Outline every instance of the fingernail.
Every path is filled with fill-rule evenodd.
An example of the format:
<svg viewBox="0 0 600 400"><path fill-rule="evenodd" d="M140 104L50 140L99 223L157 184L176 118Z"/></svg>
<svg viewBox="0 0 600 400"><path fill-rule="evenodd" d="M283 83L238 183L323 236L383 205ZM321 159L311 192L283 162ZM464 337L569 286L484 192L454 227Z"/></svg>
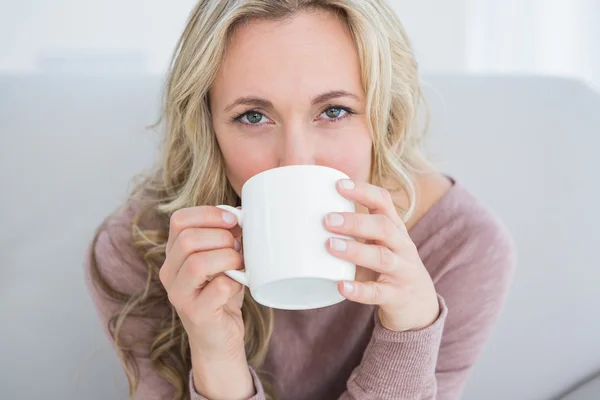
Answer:
<svg viewBox="0 0 600 400"><path fill-rule="evenodd" d="M346 250L347 246L347 245L346 241L338 238L330 238L329 240L331 250L332 249L341 252Z"/></svg>
<svg viewBox="0 0 600 400"><path fill-rule="evenodd" d="M327 225L333 227L341 226L344 222L344 219L342 215L336 213L332 213L327 215L326 220Z"/></svg>
<svg viewBox="0 0 600 400"><path fill-rule="evenodd" d="M231 224L235 223L237 222L237 218L231 213L224 211L222 214L222 218L226 223Z"/></svg>
<svg viewBox="0 0 600 400"><path fill-rule="evenodd" d="M236 251L240 251L241 247L241 245L239 241L235 239L234 240L234 248Z"/></svg>
<svg viewBox="0 0 600 400"><path fill-rule="evenodd" d="M347 179L343 179L339 181L339 186L343 189L349 190L354 188L355 187L355 183L351 180Z"/></svg>
<svg viewBox="0 0 600 400"><path fill-rule="evenodd" d="M351 282L345 281L343 283L344 291L348 293L353 292L354 288L354 286Z"/></svg>

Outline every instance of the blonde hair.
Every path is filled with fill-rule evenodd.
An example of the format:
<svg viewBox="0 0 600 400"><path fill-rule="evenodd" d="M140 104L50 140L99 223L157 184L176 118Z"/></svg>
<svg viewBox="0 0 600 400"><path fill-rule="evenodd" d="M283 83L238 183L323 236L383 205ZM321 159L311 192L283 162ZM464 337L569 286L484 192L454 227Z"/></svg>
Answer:
<svg viewBox="0 0 600 400"><path fill-rule="evenodd" d="M192 11L186 27L177 44L169 72L163 119L167 123L162 164L138 186L133 196L144 197L146 205L133 220L131 230L135 248L147 264L148 274L145 288L135 295L120 293L109 286L92 259L92 271L94 279L106 293L124 306L108 323L114 339L129 382L130 399L135 392L140 379L134 352L123 336L122 326L127 319L143 315L157 306L170 307L170 315L156 329L148 351L154 369L175 387L173 399L188 398L188 374L191 363L186 333L158 278L158 271L164 260L169 218L177 209L200 205L236 204L239 199L227 180L220 151L211 124L208 93L226 51L228 42L237 25L255 19L274 20L291 17L297 12L326 10L335 14L345 23L355 43L360 58L363 88L367 99L366 109L373 141L371 182L389 189L405 191L410 207L400 211L405 220L411 215L415 204L415 187L411 179L411 168L428 165L420 150L422 131L414 129L418 108L422 100L417 67L406 33L393 10L382 0L200 0ZM242 307L245 329L245 338L248 362L258 373L270 398L276 398L261 367L265 358L272 330L272 311L261 306L247 294ZM142 215L149 215L162 224L160 229L145 229L140 222Z"/></svg>

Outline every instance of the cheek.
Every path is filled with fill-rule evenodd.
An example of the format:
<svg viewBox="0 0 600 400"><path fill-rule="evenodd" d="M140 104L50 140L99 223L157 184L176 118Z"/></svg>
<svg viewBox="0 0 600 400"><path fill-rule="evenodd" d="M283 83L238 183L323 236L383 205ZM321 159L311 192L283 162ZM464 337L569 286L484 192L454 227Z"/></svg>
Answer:
<svg viewBox="0 0 600 400"><path fill-rule="evenodd" d="M224 159L227 176L232 186L238 195L240 195L243 184L251 177L265 170L277 167L277 161L267 155L273 152L265 152L263 148L252 148L247 141L233 139L219 140L219 145Z"/></svg>
<svg viewBox="0 0 600 400"><path fill-rule="evenodd" d="M347 174L351 179L365 182L369 180L371 167L372 153L372 142L367 133L363 135L352 135L352 137L342 140L338 140L322 148L320 152L321 155L318 160L317 164L334 168Z"/></svg>

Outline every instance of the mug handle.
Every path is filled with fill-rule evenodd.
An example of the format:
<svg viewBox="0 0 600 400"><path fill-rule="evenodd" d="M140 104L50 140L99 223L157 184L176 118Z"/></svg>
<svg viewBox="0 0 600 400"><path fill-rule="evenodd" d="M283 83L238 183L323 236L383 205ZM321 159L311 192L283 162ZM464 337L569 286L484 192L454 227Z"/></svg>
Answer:
<svg viewBox="0 0 600 400"><path fill-rule="evenodd" d="M247 276L246 272L241 271L237 270L229 270L224 272L227 276L245 286L249 286L248 276ZM243 229L243 211L239 209L226 205L220 205L216 207L229 212L235 215L238 221L238 225Z"/></svg>

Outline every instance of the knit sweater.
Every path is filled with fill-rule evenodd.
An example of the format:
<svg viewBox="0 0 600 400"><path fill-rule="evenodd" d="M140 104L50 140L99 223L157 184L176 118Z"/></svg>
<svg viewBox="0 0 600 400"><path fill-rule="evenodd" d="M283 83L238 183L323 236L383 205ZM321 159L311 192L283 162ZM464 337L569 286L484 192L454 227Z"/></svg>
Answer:
<svg viewBox="0 0 600 400"><path fill-rule="evenodd" d="M319 400L426 399L449 400L459 399L469 372L482 351L506 297L515 263L513 242L506 230L493 214L476 200L463 186L455 182L451 189L410 229L409 233L436 288L441 312L437 320L427 328L418 331L394 332L383 327L377 317L376 307L345 301L329 307L302 311L274 310L274 328L263 370L267 372L280 400ZM107 220L93 249L99 269L110 285L124 293L137 293L144 287L147 277L147 266L134 249L131 234L131 220L139 208L134 201ZM135 398L141 400L170 399L173 392L172 386L153 369L147 356L147 348L142 348L137 358L140 374L140 383ZM146 318L131 319L123 328L131 340L142 344L150 342L160 315L168 315L168 304L164 310L155 310ZM91 281L88 260L85 266L88 287L104 326L120 308ZM263 387L255 371L250 368L257 394L249 400L265 400ZM189 373L190 400L206 400L195 392L192 377Z"/></svg>

